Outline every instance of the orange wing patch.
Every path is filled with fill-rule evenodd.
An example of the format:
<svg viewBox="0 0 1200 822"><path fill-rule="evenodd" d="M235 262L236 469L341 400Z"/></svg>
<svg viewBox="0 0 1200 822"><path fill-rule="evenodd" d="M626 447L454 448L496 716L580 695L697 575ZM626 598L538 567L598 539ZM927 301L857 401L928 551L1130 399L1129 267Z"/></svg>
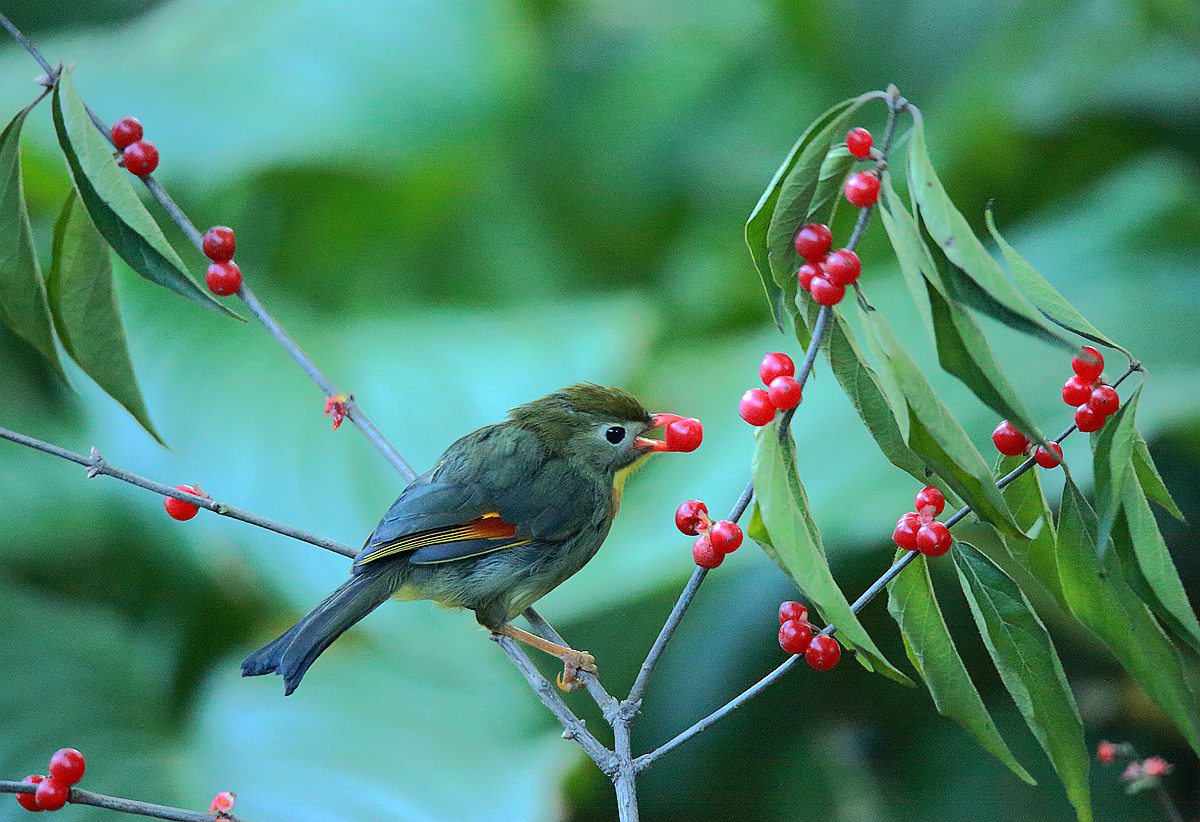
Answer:
<svg viewBox="0 0 1200 822"><path fill-rule="evenodd" d="M479 519L460 524L404 536L397 540L372 543L370 552L355 564L361 565L390 556L413 551L427 546L481 539L510 539L516 535L516 526L501 519L498 512L488 512ZM498 546L488 551L526 544L522 542Z"/></svg>

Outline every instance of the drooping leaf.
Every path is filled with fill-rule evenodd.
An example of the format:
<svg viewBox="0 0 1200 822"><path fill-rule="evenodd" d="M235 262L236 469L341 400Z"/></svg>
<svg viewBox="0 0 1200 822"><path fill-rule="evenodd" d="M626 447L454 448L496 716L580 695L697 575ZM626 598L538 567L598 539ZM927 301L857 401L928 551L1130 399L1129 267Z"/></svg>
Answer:
<svg viewBox="0 0 1200 822"><path fill-rule="evenodd" d="M1045 328L1038 313L1009 281L1000 267L971 229L969 224L950 199L936 173L928 155L922 121L918 117L912 129L908 165L911 191L918 204L921 219L940 250L958 271L949 272L952 280L960 273L973 283L977 289L960 289L959 300L1023 331L1068 348L1075 348L1072 344Z"/></svg>
<svg viewBox="0 0 1200 822"><path fill-rule="evenodd" d="M1009 243L1003 238L996 227L992 211L989 207L985 214L987 224L993 238L1004 257L1013 276L1022 290L1042 315L1060 327L1100 344L1119 350L1132 361L1132 355L1124 348L1105 335L1093 325L1076 309Z"/></svg>
<svg viewBox="0 0 1200 822"><path fill-rule="evenodd" d="M967 503L978 517L1015 540L1027 538L1018 526L993 480L991 470L956 418L941 401L916 364L883 321L879 319L877 327L886 346L890 365L896 376L909 408L909 447Z"/></svg>
<svg viewBox="0 0 1200 822"><path fill-rule="evenodd" d="M944 293L945 288L912 216L894 189L890 172L882 174L882 192L881 205L878 211L897 260L907 288L932 340L935 335L926 288L927 279Z"/></svg>
<svg viewBox="0 0 1200 822"><path fill-rule="evenodd" d="M939 712L957 722L974 737L980 746L995 756L1024 781L1030 784L1037 784L1015 758L993 722L961 659L939 607L929 574L925 556L919 556L888 585L888 610L900 628L909 658L925 682Z"/></svg>
<svg viewBox="0 0 1200 822"><path fill-rule="evenodd" d="M960 304L968 307L977 312L987 315L1013 329L1056 346L1073 351L1076 347L1042 325L1005 305L955 265L951 264L942 269L944 283L951 298Z"/></svg>
<svg viewBox="0 0 1200 822"><path fill-rule="evenodd" d="M47 287L50 306L59 335L68 354L102 389L126 408L151 436L162 442L150 418L134 373L118 305L114 294L108 246L96 230L89 216L72 190L55 227L52 265L48 275Z"/></svg>
<svg viewBox="0 0 1200 822"><path fill-rule="evenodd" d="M931 308L940 365L948 372L957 378L973 392L983 403L1014 424L1034 442L1041 442L1043 438L1039 429L1000 367L980 327L968 313L943 297L931 283L926 290Z"/></svg>
<svg viewBox="0 0 1200 822"><path fill-rule="evenodd" d="M1115 552L1109 552L1101 559L1096 541L1098 522L1093 511L1068 474L1066 480L1058 523L1058 553L1059 575L1070 612L1107 645L1122 665L1172 721L1195 750L1200 752L1200 710L1187 680L1179 653L1158 624L1147 605L1141 601L1124 581Z"/></svg>
<svg viewBox="0 0 1200 822"><path fill-rule="evenodd" d="M59 375L64 377L56 346L44 281L33 244L31 227L25 201L20 155L20 139L24 122L36 102L18 112L0 135L0 318L17 335L34 347L50 364Z"/></svg>
<svg viewBox="0 0 1200 822"><path fill-rule="evenodd" d="M116 164L112 147L95 127L73 85L71 67L66 67L61 74L53 96L53 119L59 142L76 189L96 228L116 253L136 272L150 281L191 299L211 309L237 316L198 285L153 218L139 199L130 181L130 175Z"/></svg>
<svg viewBox="0 0 1200 822"><path fill-rule="evenodd" d="M1133 455L1133 466L1138 480L1147 498L1157 503L1179 521L1185 521L1185 517L1168 490L1152 458L1145 440L1136 432Z"/></svg>
<svg viewBox="0 0 1200 822"><path fill-rule="evenodd" d="M1054 521L1045 497L1037 470L1029 470L1005 487L1002 493L1019 527L1030 537L1026 540L1004 539L1009 553L1030 572L1065 610L1066 605L1058 575L1057 561L1055 555L1057 539ZM998 476L1004 476L1025 461L1022 456L1001 457L997 471Z"/></svg>
<svg viewBox="0 0 1200 822"><path fill-rule="evenodd" d="M842 141L833 145L827 154L818 172L818 181L805 214L804 223L814 222L832 225L833 221L845 182L856 161Z"/></svg>
<svg viewBox="0 0 1200 822"><path fill-rule="evenodd" d="M1077 706L1050 635L1016 582L970 543L959 541L952 552L960 581L981 636L1005 685L1030 729L1050 759L1081 822L1092 820L1091 800L1088 785L1090 759Z"/></svg>
<svg viewBox="0 0 1200 822"><path fill-rule="evenodd" d="M1135 580L1144 580L1145 591L1141 596L1178 637L1189 644L1200 654L1200 626L1176 567L1142 488L1134 476L1127 476L1121 487L1121 509L1113 530L1113 541L1123 565L1131 565L1125 576L1136 590L1140 589Z"/></svg>
<svg viewBox="0 0 1200 822"><path fill-rule="evenodd" d="M837 626L839 635L866 657L876 671L905 684L911 684L910 680L884 657L859 621L833 577L796 467L795 444L789 432L781 439L777 421L758 429L753 467L755 494L762 527L767 533L768 554L795 583L826 621Z"/></svg>
<svg viewBox="0 0 1200 822"><path fill-rule="evenodd" d="M1107 551L1113 525L1122 497L1122 485L1128 473L1126 469L1131 463L1134 448L1136 407L1140 393L1140 388L1111 416L1100 430L1092 435L1094 472L1098 514L1097 545L1102 554Z"/></svg>

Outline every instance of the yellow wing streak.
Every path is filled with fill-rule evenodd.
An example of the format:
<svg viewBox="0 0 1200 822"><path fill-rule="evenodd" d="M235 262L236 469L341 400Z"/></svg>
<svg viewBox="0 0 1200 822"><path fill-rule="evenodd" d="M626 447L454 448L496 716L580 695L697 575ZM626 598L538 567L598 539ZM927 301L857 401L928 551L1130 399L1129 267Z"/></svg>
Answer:
<svg viewBox="0 0 1200 822"><path fill-rule="evenodd" d="M451 527L407 535L396 540L375 542L370 546L373 550L356 563L360 565L401 553L409 552L428 546L478 539L497 539L510 538L515 535L516 526L499 519L499 514L495 512L488 512L481 519ZM469 556L477 556L510 547L528 544L529 540L501 545ZM457 557L461 559L470 557Z"/></svg>

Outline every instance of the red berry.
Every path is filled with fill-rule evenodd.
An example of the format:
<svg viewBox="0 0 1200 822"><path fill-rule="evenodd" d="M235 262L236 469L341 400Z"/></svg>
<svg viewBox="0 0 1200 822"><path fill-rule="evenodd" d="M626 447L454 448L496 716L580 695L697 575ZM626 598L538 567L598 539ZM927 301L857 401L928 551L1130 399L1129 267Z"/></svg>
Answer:
<svg viewBox="0 0 1200 822"><path fill-rule="evenodd" d="M1119 408L1120 402L1119 396L1115 389L1108 385L1100 385L1093 390L1086 402L1091 409L1102 416L1108 416L1112 414Z"/></svg>
<svg viewBox="0 0 1200 822"><path fill-rule="evenodd" d="M204 255L214 262L228 262L234 255L236 244L235 234L231 228L224 226L216 226L208 230L203 237L202 246Z"/></svg>
<svg viewBox="0 0 1200 822"><path fill-rule="evenodd" d="M67 803L71 786L47 777L39 783L35 795L36 803L42 811L53 811L63 808Z"/></svg>
<svg viewBox="0 0 1200 822"><path fill-rule="evenodd" d="M231 261L211 263L208 267L206 273L206 284L213 293L220 296L226 296L236 293L242 285L242 274L237 264Z"/></svg>
<svg viewBox="0 0 1200 822"><path fill-rule="evenodd" d="M874 205L878 199L880 188L880 178L874 171L861 171L852 174L846 183L844 191L847 200L852 204L861 208Z"/></svg>
<svg viewBox="0 0 1200 822"><path fill-rule="evenodd" d="M814 223L802 226L798 231L795 237L794 244L799 255L804 259L810 261L818 260L826 254L832 245L832 233L828 226Z"/></svg>
<svg viewBox="0 0 1200 822"><path fill-rule="evenodd" d="M1086 380L1076 375L1071 377L1063 384L1062 397L1065 403L1074 407L1087 402L1091 396L1094 381Z"/></svg>
<svg viewBox="0 0 1200 822"><path fill-rule="evenodd" d="M898 520L893 532L892 539L897 546L906 550L916 550L916 537L921 525L916 512L910 512L905 514Z"/></svg>
<svg viewBox="0 0 1200 822"><path fill-rule="evenodd" d="M1105 419L1104 415L1097 413L1088 404L1082 404L1075 409L1074 420L1076 426L1081 432L1090 433L1098 430L1104 425Z"/></svg>
<svg viewBox="0 0 1200 822"><path fill-rule="evenodd" d="M698 566L709 569L714 569L722 563L725 555L711 544L707 534L703 534L695 541L693 547L693 559Z"/></svg>
<svg viewBox="0 0 1200 822"><path fill-rule="evenodd" d="M78 750L71 748L64 748L57 751L51 758L49 764L49 771L50 777L61 783L69 786L78 783L83 777L86 765L84 757Z"/></svg>
<svg viewBox="0 0 1200 822"><path fill-rule="evenodd" d="M744 392L739 404L739 414L745 421L754 426L763 426L773 421L776 410L766 390L761 388L755 388Z"/></svg>
<svg viewBox="0 0 1200 822"><path fill-rule="evenodd" d="M1091 346L1083 346L1078 354L1073 357L1071 363L1073 371L1082 379L1089 382L1093 382L1099 378L1103 370L1104 364L1104 358L1098 350Z"/></svg>
<svg viewBox="0 0 1200 822"><path fill-rule="evenodd" d="M1007 456L1014 456L1024 453L1030 446L1028 439L1008 421L1004 420L995 427L992 436L992 441L999 452Z"/></svg>
<svg viewBox="0 0 1200 822"><path fill-rule="evenodd" d="M17 794L16 798L19 804L25 809L32 812L38 812L43 810L37 802L36 793L30 793L26 794ZM44 781L45 776L41 775L31 775L24 778L22 781L24 783L37 785Z"/></svg>
<svg viewBox="0 0 1200 822"><path fill-rule="evenodd" d="M779 376L785 376L792 377L795 373L795 365L790 356L781 352L773 352L765 355L760 366L759 373L764 385L768 385Z"/></svg>
<svg viewBox="0 0 1200 822"><path fill-rule="evenodd" d="M935 516L941 514L945 507L945 499L943 493L937 488L933 486L927 486L916 495L914 502L914 506L917 512L921 512L926 508L932 506L934 510L931 512Z"/></svg>
<svg viewBox="0 0 1200 822"><path fill-rule="evenodd" d="M820 264L810 263L805 263L798 268L798 283L801 288L806 291L810 289L812 279L817 276L824 276L824 269Z"/></svg>
<svg viewBox="0 0 1200 822"><path fill-rule="evenodd" d="M686 453L694 451L701 445L703 438L703 432L702 425L698 419L692 418L685 418L673 422L666 426L664 434L664 439L670 451Z"/></svg>
<svg viewBox="0 0 1200 822"><path fill-rule="evenodd" d="M176 520L183 521L189 520L197 514L199 509L197 505L172 497L164 497L164 506L169 516ZM192 486L180 485L175 489L183 492L198 495L197 491Z"/></svg>
<svg viewBox="0 0 1200 822"><path fill-rule="evenodd" d="M861 272L861 262L857 254L849 249L840 249L828 255L823 264L826 273L824 276L832 282L844 286L853 284L859 279Z"/></svg>
<svg viewBox="0 0 1200 822"><path fill-rule="evenodd" d="M123 151L123 159L126 169L136 176L143 177L150 175L157 168L159 161L159 153L156 147L148 141L139 140L126 147Z"/></svg>
<svg viewBox="0 0 1200 822"><path fill-rule="evenodd" d="M808 613L808 609L802 604L796 601L784 601L779 608L779 621L781 625L790 620L796 620L807 621Z"/></svg>
<svg viewBox="0 0 1200 822"><path fill-rule="evenodd" d="M1106 766L1112 763L1115 759L1117 751L1117 746L1113 743L1103 739L1097 746L1097 759L1101 764Z"/></svg>
<svg viewBox="0 0 1200 822"><path fill-rule="evenodd" d="M725 520L714 522L709 531L709 539L713 548L724 554L729 554L736 550L743 543L743 531L736 523Z"/></svg>
<svg viewBox="0 0 1200 822"><path fill-rule="evenodd" d="M231 791L220 791L214 798L210 804L209 813L222 813L227 814L232 811L235 806L237 797L236 793Z"/></svg>
<svg viewBox="0 0 1200 822"><path fill-rule="evenodd" d="M1044 468L1051 469L1056 467L1062 463L1063 457L1062 447L1057 443L1052 441L1037 447L1035 454L1035 459L1038 465Z"/></svg>
<svg viewBox="0 0 1200 822"><path fill-rule="evenodd" d="M117 121L111 128L111 135L113 143L118 150L123 150L133 143L142 139L143 133L143 127L137 119L132 117L126 117Z"/></svg>
<svg viewBox="0 0 1200 822"><path fill-rule="evenodd" d="M680 532L686 535L697 535L708 526L709 521L708 510L705 504L699 500L692 499L686 501L679 506L675 514L675 523Z"/></svg>
<svg viewBox="0 0 1200 822"><path fill-rule="evenodd" d="M827 307L835 305L845 296L845 286L834 283L825 277L814 277L810 284L810 292L817 303Z"/></svg>
<svg viewBox="0 0 1200 822"><path fill-rule="evenodd" d="M777 409L786 411L795 408L800 404L802 396L802 389L798 381L790 376L776 377L769 385L768 394L772 403Z"/></svg>
<svg viewBox="0 0 1200 822"><path fill-rule="evenodd" d="M833 637L822 634L814 636L805 654L806 660L812 668L823 671L830 669L838 663L841 653L840 646Z"/></svg>
<svg viewBox="0 0 1200 822"><path fill-rule="evenodd" d="M917 533L916 542L916 549L927 556L939 556L946 553L950 549L952 542L952 537L946 525L940 522L933 521L921 526Z"/></svg>
<svg viewBox="0 0 1200 822"><path fill-rule="evenodd" d="M778 640L781 647L787 654L804 654L808 649L813 639L812 626L805 620L793 619L783 622L780 626L778 633Z"/></svg>
<svg viewBox="0 0 1200 822"><path fill-rule="evenodd" d="M873 142L873 138L871 134L867 129L859 127L853 129L847 134L845 143L850 154L859 159L865 159L869 157Z"/></svg>

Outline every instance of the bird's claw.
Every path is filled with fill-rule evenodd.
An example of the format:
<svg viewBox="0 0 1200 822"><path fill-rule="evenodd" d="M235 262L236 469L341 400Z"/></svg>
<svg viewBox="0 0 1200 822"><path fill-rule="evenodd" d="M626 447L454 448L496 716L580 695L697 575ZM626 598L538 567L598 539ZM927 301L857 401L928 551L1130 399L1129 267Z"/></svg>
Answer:
<svg viewBox="0 0 1200 822"><path fill-rule="evenodd" d="M571 651L560 656L564 664L563 672L557 676L557 686L564 691L575 691L583 684L579 676L580 671L594 674L598 671L594 656L586 651Z"/></svg>

